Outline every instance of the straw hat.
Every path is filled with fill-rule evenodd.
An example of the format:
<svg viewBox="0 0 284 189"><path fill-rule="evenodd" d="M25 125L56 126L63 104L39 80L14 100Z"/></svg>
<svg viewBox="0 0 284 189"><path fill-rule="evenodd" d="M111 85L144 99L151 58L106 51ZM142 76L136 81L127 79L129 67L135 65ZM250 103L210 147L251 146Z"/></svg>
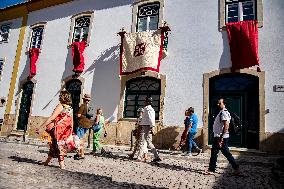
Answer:
<svg viewBox="0 0 284 189"><path fill-rule="evenodd" d="M91 100L91 96L88 94L84 94L83 99L91 101L89 100Z"/></svg>

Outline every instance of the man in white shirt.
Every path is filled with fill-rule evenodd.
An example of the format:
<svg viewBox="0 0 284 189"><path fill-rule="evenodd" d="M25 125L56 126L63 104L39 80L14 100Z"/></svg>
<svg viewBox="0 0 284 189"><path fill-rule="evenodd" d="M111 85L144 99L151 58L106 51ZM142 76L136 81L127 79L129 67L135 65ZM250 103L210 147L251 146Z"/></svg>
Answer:
<svg viewBox="0 0 284 189"><path fill-rule="evenodd" d="M151 105L152 105L152 101L153 101L151 97L147 97L145 100L145 106L143 112L142 118L140 124L142 126L142 130L140 136L140 142L139 147L138 160L141 160L141 156L142 156L141 152L142 152L141 148L143 147L144 143L145 139L146 141L148 146L151 150L151 151L154 155L154 160L153 158L152 162L158 162L162 160L160 159L156 149L152 142L152 129L155 125L155 112Z"/></svg>
<svg viewBox="0 0 284 189"><path fill-rule="evenodd" d="M229 133L228 128L229 130L229 125L231 117L229 112L226 108L226 101L222 98L218 100L218 106L220 110L219 114L216 116L214 122L213 127L214 139L211 150L211 155L210 159L209 168L206 174L211 174L215 172L216 168L217 157L219 152L220 149L222 153L227 159L232 166L234 170L234 174L240 174L239 169L239 165L236 163L234 158L230 152L228 147Z"/></svg>

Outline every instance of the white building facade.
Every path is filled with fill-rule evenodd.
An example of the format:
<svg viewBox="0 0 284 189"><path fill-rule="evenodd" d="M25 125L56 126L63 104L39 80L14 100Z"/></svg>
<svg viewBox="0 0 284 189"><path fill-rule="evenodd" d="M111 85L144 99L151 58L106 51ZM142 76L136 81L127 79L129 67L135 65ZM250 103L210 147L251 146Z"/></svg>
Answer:
<svg viewBox="0 0 284 189"><path fill-rule="evenodd" d="M1 26L0 59L2 63L0 81L0 97L5 99L0 112L4 120L4 125L1 130L1 135L9 135L13 133L21 133L24 129L27 135L34 136L35 130L52 112L58 102L59 90L66 89L72 93L74 109L78 108L82 97L86 92L92 96L91 106L95 108L102 108L106 118L114 115L115 119L109 128L109 137L104 139L104 143L129 144L130 134L134 126L137 108L143 105L144 97L151 95L154 99L158 132L155 139L157 146L167 149L178 141L183 127L184 111L190 107L194 107L199 120L198 127L198 140L204 147L211 144L212 124L216 114L216 101L220 96L228 100L228 109L238 114L242 121L242 131L236 136L232 137L231 146L277 152L284 147L272 145L277 141L283 144L284 122L282 118L284 114L284 68L282 60L284 59L284 23L282 19L284 2L280 0L269 1L255 0L221 0L217 1L169 0L78 0L74 1L60 0L50 3L43 1L32 1L0 10L1 18ZM120 38L118 34L123 26L126 32L141 32L149 30L157 30L164 25L165 20L169 26L167 51L161 62L160 72L142 70L126 75L120 76ZM258 20L258 53L260 61L260 72L253 67L232 71L231 53L225 23L243 21L247 19ZM83 72L74 75L71 43L84 40L87 44L83 53L85 65ZM36 64L36 75L30 78L30 58L28 53L30 48L39 48L40 52ZM2 26L8 26L8 38L4 30Z"/></svg>

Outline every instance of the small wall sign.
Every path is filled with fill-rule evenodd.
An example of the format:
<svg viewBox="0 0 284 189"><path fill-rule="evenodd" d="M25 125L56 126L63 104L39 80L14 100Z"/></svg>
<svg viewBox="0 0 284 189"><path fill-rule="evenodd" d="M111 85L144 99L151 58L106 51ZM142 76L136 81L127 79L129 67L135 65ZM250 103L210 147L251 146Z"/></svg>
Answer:
<svg viewBox="0 0 284 189"><path fill-rule="evenodd" d="M274 85L274 86L273 89L274 87L274 92L284 92L284 85Z"/></svg>

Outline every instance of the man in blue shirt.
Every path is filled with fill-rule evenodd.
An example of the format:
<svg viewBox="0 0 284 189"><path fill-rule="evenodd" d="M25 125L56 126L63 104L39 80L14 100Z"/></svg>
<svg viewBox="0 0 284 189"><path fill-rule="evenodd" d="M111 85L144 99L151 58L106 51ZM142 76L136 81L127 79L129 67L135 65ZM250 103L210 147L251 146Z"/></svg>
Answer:
<svg viewBox="0 0 284 189"><path fill-rule="evenodd" d="M194 108L192 107L191 106L188 110L189 114L189 118L187 122L187 126L189 127L188 140L188 150L187 154L188 156L192 156L192 147L195 147L198 152L199 155L201 151L197 145L194 140L194 138L197 132L197 129L198 119L196 114L194 114Z"/></svg>

